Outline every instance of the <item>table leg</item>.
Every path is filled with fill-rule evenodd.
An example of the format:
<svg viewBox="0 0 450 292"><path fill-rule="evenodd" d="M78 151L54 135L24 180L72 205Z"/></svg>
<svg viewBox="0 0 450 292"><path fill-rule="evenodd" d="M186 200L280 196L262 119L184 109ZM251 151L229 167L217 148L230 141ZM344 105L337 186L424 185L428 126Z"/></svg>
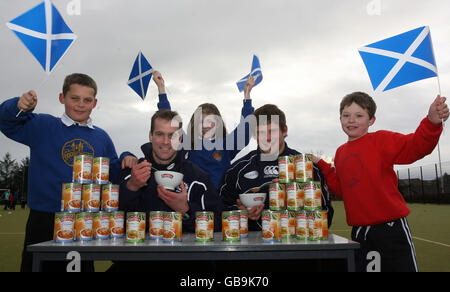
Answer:
<svg viewBox="0 0 450 292"><path fill-rule="evenodd" d="M33 253L33 259L32 268L32 272L41 272L42 268L42 264L41 257L39 253Z"/></svg>

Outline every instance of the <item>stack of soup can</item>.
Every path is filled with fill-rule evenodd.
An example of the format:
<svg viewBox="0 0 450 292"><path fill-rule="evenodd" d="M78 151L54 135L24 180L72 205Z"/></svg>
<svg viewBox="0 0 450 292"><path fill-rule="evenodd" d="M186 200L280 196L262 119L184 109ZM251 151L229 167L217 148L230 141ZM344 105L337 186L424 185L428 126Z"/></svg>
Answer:
<svg viewBox="0 0 450 292"><path fill-rule="evenodd" d="M101 157L94 158L89 155L79 155L74 158L73 173L73 181L62 185L61 213L55 213L55 221L54 240L57 242L88 241L96 239L124 238L124 212L119 212L119 185L114 185L109 183L109 167L110 163L109 158Z"/></svg>
<svg viewBox="0 0 450 292"><path fill-rule="evenodd" d="M279 182L269 185L269 210L265 210L262 215L263 225L263 240L268 242L279 241L283 238L292 238L314 240L324 240L328 239L328 230L327 211L322 210L322 199L321 182L314 182L314 175L312 158L312 154L301 154L294 156L283 156L278 158L279 172Z"/></svg>

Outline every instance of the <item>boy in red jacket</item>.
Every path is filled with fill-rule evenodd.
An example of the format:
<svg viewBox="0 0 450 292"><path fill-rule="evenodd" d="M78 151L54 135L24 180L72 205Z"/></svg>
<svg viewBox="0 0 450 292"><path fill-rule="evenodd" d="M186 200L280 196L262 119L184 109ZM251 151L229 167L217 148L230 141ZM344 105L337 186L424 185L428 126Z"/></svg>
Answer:
<svg viewBox="0 0 450 292"><path fill-rule="evenodd" d="M340 119L343 131L349 136L348 142L339 147L335 156L335 168L314 156L314 161L321 169L332 192L342 197L344 201L348 225L353 226L352 233L352 240L361 243L361 248L356 257L358 271L366 271L373 270L386 272L391 271L418 271L414 246L406 217L411 213L398 189L398 181L394 168L394 164L410 164L424 157L432 152L438 143L442 130L442 121L449 118L449 110L445 102L446 98L438 96L429 109L428 117L424 118L414 134L407 135L386 131L380 131L373 133L368 133L369 127L373 125L375 121L376 104L370 96L361 92L356 92L345 96L340 105Z"/></svg>

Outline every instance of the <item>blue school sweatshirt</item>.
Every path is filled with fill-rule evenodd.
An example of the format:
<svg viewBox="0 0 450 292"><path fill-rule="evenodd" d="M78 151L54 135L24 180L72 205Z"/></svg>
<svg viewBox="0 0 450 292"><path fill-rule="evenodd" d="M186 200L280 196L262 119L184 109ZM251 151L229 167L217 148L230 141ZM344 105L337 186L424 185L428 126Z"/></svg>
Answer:
<svg viewBox="0 0 450 292"><path fill-rule="evenodd" d="M30 163L28 175L28 204L30 208L37 211L54 213L61 211L62 184L72 182L73 160L76 155L87 154L97 157L110 157L110 180L115 181L120 171L121 165L121 159L131 153L123 153L119 159L112 141L105 131L92 125L92 128L75 124L68 126L59 118L46 114L35 114L31 112L22 113L16 118L18 112L17 103L20 98L13 98L0 105L0 131L9 138L30 148Z"/></svg>
<svg viewBox="0 0 450 292"><path fill-rule="evenodd" d="M186 153L188 160L195 164L209 174L212 183L217 188L225 171L230 167L231 162L242 149L250 143L250 133L248 125L244 119L248 116L253 114L254 110L251 98L243 101L243 106L241 114L241 121L234 131L230 133L223 139L216 141L215 140L203 142L203 144L200 138L195 145L201 145L201 149L190 149L190 141L185 132L183 145L188 147ZM159 97L158 109L162 110L165 109L171 110L171 106L166 94L160 94ZM238 136L239 133L244 133L243 141L239 141ZM222 145L219 147L209 147L214 144L215 145Z"/></svg>

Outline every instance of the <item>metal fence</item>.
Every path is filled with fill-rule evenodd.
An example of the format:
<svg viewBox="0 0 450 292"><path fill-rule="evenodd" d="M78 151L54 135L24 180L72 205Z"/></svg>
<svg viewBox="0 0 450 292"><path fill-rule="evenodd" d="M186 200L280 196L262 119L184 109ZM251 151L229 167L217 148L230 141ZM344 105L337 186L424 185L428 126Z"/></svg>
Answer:
<svg viewBox="0 0 450 292"><path fill-rule="evenodd" d="M399 189L407 202L414 203L450 204L450 162L445 162L440 165L438 164L424 166L399 170L396 172L399 180Z"/></svg>

